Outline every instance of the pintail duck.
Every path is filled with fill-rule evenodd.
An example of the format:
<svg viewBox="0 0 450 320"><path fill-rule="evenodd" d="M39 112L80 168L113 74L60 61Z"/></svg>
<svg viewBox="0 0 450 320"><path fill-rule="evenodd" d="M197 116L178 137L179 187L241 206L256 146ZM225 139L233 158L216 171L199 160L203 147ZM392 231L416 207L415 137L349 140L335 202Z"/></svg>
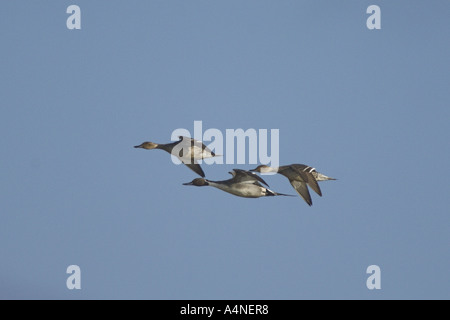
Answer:
<svg viewBox="0 0 450 320"><path fill-rule="evenodd" d="M206 177L205 176L204 172L196 160L218 156L208 148L201 142L197 140L188 137L180 136L179 137L180 140L172 143L164 144L159 144L151 142L145 142L139 145L133 147L136 148L141 148L149 150L154 149L160 149L165 151L177 157L181 161L189 168L202 177Z"/></svg>
<svg viewBox="0 0 450 320"><path fill-rule="evenodd" d="M202 178L196 178L191 182L182 184L184 185L203 186L211 186L232 194L240 197L251 198L257 198L267 196L289 196L289 195L278 193L271 190L263 186L262 183L268 187L267 183L259 176L251 172L238 169L234 169L229 173L233 175L233 178L221 181L213 181Z"/></svg>
<svg viewBox="0 0 450 320"><path fill-rule="evenodd" d="M312 188L319 196L323 196L317 181L336 180L323 174L316 171L315 168L302 164L294 164L273 168L265 165L261 165L254 169L249 171L262 173L275 172L281 174L289 179L291 184L297 192L307 203L310 207L312 204L312 200L308 188L308 186Z"/></svg>

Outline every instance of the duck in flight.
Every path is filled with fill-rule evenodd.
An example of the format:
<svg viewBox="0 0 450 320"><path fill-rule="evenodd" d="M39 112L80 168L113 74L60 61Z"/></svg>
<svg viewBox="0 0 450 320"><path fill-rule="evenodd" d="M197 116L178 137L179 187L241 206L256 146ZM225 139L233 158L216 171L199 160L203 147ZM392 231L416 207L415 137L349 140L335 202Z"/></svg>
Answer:
<svg viewBox="0 0 450 320"><path fill-rule="evenodd" d="M206 177L201 167L196 160L201 160L207 158L218 156L208 148L201 142L197 140L187 137L179 136L179 140L172 143L164 144L159 144L151 142L145 142L139 145L133 147L136 148L140 148L149 150L154 149L158 149L163 150L175 156L184 164L189 168L202 177Z"/></svg>
<svg viewBox="0 0 450 320"><path fill-rule="evenodd" d="M189 185L201 187L202 186L211 186L240 197L251 198L257 198L267 196L291 196L275 192L265 187L269 185L260 177L249 171L238 169L234 169L229 173L233 175L233 178L221 181L213 181L202 178L195 179L191 182L182 184L185 185Z"/></svg>
<svg viewBox="0 0 450 320"><path fill-rule="evenodd" d="M305 201L311 207L312 202L308 187L312 188L319 196L323 196L321 190L317 182L319 181L332 180L337 180L316 171L315 168L302 164L292 164L290 165L282 166L277 168L269 167L271 166L261 165L254 169L249 171L254 172L264 173L273 172L278 173L288 178L291 184L297 192Z"/></svg>

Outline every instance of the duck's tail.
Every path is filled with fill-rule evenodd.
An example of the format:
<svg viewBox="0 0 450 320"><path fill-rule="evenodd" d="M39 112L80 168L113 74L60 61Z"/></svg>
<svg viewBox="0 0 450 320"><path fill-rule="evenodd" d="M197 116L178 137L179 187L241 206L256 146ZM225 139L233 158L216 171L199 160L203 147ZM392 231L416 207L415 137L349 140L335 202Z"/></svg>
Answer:
<svg viewBox="0 0 450 320"><path fill-rule="evenodd" d="M318 181L334 180L338 180L337 179L330 177L327 176L321 173L317 172L315 172L314 176L317 182Z"/></svg>
<svg viewBox="0 0 450 320"><path fill-rule="evenodd" d="M285 194L281 193L275 192L271 190L266 188L266 196L296 196L294 195Z"/></svg>

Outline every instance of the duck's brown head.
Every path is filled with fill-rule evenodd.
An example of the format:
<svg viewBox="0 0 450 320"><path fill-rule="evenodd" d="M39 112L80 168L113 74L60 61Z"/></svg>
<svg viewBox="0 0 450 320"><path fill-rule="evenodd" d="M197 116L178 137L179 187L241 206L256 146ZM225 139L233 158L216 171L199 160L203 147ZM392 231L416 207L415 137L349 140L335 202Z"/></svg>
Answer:
<svg viewBox="0 0 450 320"><path fill-rule="evenodd" d="M266 173L270 172L274 172L274 169L272 167L265 165L261 165L256 168L252 170L249 171L253 172Z"/></svg>
<svg viewBox="0 0 450 320"><path fill-rule="evenodd" d="M158 147L158 144L151 142L145 142L139 145L133 147L136 148L141 148L149 150L154 149Z"/></svg>
<svg viewBox="0 0 450 320"><path fill-rule="evenodd" d="M197 178L192 181L188 183L183 183L183 185L187 185L200 186L207 186L209 185L206 179L201 178Z"/></svg>

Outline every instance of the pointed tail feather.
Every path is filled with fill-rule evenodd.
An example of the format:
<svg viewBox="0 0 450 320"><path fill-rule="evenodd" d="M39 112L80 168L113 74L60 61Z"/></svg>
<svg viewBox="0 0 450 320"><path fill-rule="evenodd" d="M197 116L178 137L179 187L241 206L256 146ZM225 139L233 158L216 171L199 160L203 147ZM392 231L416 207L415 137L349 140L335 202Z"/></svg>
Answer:
<svg viewBox="0 0 450 320"><path fill-rule="evenodd" d="M271 190L266 188L266 196L296 196L294 195L285 194L281 193L275 192Z"/></svg>
<svg viewBox="0 0 450 320"><path fill-rule="evenodd" d="M274 195L279 196L283 196L296 197L296 195L285 194L281 193L274 192Z"/></svg>
<svg viewBox="0 0 450 320"><path fill-rule="evenodd" d="M327 176L321 173L317 172L315 175L315 179L318 181L334 180L338 180L337 179L330 177Z"/></svg>

